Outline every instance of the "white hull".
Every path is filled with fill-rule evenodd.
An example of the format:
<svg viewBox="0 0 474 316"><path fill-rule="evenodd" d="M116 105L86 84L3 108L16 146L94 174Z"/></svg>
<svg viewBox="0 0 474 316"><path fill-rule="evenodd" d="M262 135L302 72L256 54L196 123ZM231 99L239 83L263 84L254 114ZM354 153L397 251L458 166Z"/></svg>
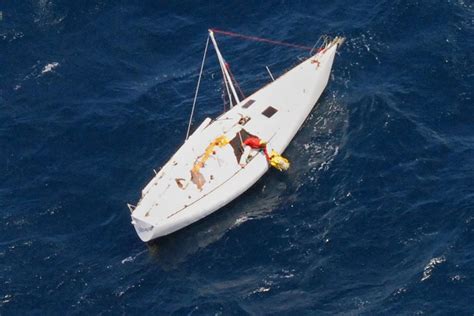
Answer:
<svg viewBox="0 0 474 316"><path fill-rule="evenodd" d="M236 140L240 132L245 132L267 141L270 147L278 152L283 152L295 135L309 114L327 85L338 44L336 39L322 51L303 62L241 102L212 122L207 118L201 125L142 191L142 198L132 213L132 222L141 240L146 241L172 233L205 217L227 204L243 193L259 180L270 167L263 153L255 152L253 157L245 167L241 167L234 147L230 144L215 148L212 155L201 170L205 184L199 188L192 180L191 171L208 146L218 137L224 135L230 140ZM242 117L249 119L246 123L238 122Z"/></svg>

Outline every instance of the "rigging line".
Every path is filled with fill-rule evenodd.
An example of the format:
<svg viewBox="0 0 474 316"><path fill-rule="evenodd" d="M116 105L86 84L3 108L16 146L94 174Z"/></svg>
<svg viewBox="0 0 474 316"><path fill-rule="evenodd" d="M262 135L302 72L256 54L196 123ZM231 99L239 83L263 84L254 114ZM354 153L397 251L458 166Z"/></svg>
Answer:
<svg viewBox="0 0 474 316"><path fill-rule="evenodd" d="M222 80L221 89L222 89L221 98L223 102L223 113L226 112L226 98L225 89L224 84L225 86L224 80Z"/></svg>
<svg viewBox="0 0 474 316"><path fill-rule="evenodd" d="M307 50L312 50L312 47L311 47L284 42L273 40L257 37L253 36L249 36L237 33L216 29L212 29L213 32L216 33L229 36L242 38L244 39L268 43L278 45L296 48Z"/></svg>
<svg viewBox="0 0 474 316"><path fill-rule="evenodd" d="M199 89L203 71L204 66L208 48L209 42L209 35L207 38L203 59L201 65L200 72L198 80L194 98L193 103L192 110L191 112L186 135L186 141L189 137L189 135L195 108L196 103Z"/></svg>
<svg viewBox="0 0 474 316"><path fill-rule="evenodd" d="M232 96L229 86L229 83L225 74L225 72L223 66L221 66L221 70L223 75L223 79L227 92L229 100L229 108L231 108L233 107ZM225 104L224 105L225 107Z"/></svg>
<svg viewBox="0 0 474 316"><path fill-rule="evenodd" d="M243 100L244 98L245 100L245 96L240 87L240 86L235 78L235 77L232 72L228 63L226 63L226 66L231 78L232 79L234 84L237 88Z"/></svg>

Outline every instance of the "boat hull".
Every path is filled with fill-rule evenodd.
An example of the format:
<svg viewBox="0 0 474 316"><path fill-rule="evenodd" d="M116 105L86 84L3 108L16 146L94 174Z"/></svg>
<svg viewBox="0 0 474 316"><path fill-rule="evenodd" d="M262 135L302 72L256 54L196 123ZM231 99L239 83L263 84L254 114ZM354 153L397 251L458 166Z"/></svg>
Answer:
<svg viewBox="0 0 474 316"><path fill-rule="evenodd" d="M254 185L270 169L264 154L257 154L249 163L242 167L235 163L221 168L224 174L215 184L206 184L198 190L186 174L178 177L179 170L173 173L172 168L191 170L192 162L184 162L187 156L201 157L206 144L215 137L221 135L231 135L237 126L252 134L269 141L272 148L279 152L283 152L298 131L313 108L327 85L338 43L334 43L322 51L303 62L244 100L212 123L205 121L175 155L145 188L142 194L142 199L132 214L132 222L140 239L146 242L156 238L170 234L200 220L226 205ZM239 117L249 118L249 123L242 127L237 124L225 123ZM268 116L270 105L277 114ZM228 161L233 159L222 154ZM249 102L257 104L246 107ZM175 179L181 189L176 188ZM178 183L181 179L185 185ZM175 166L179 163L185 166Z"/></svg>

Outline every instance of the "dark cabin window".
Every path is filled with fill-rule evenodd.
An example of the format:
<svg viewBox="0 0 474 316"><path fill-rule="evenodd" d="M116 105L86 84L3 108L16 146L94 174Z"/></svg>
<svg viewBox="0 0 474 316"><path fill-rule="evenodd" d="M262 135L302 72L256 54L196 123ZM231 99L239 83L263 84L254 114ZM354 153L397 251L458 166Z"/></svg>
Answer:
<svg viewBox="0 0 474 316"><path fill-rule="evenodd" d="M273 116L278 110L271 106L268 107L261 113L265 116L269 118Z"/></svg>
<svg viewBox="0 0 474 316"><path fill-rule="evenodd" d="M255 101L256 100L248 100L245 104L241 105L243 106L241 107L246 109L250 107Z"/></svg>

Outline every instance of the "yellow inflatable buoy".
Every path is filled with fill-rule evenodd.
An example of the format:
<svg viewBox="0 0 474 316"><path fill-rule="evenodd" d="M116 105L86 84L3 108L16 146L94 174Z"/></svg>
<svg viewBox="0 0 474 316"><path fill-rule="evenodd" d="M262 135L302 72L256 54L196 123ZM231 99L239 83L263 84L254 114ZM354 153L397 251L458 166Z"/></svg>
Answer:
<svg viewBox="0 0 474 316"><path fill-rule="evenodd" d="M273 149L270 155L270 160L269 158L270 165L274 167L280 171L285 171L289 169L290 165L289 161L285 158L276 152Z"/></svg>

